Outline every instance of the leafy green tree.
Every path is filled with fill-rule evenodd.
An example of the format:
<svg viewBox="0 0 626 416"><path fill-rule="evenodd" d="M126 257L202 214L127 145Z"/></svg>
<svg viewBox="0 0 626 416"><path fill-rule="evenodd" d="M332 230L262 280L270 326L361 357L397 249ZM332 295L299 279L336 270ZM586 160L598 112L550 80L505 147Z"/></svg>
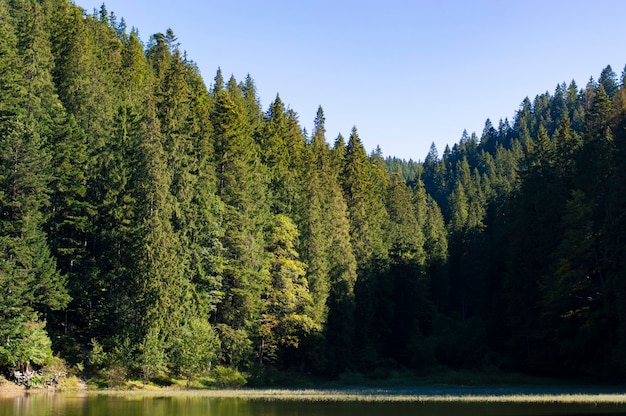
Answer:
<svg viewBox="0 0 626 416"><path fill-rule="evenodd" d="M194 377L210 370L212 364L216 358L219 347L219 339L210 324L204 319L197 317L193 317L183 324L175 333L172 341L173 347L173 361L178 372L186 378L187 388Z"/></svg>
<svg viewBox="0 0 626 416"><path fill-rule="evenodd" d="M145 383L153 377L165 372L167 369L167 357L164 349L165 341L160 338L160 333L157 327L151 327L139 344L139 350L138 363L144 382Z"/></svg>
<svg viewBox="0 0 626 416"><path fill-rule="evenodd" d="M219 336L221 347L219 361L231 367L243 367L249 364L249 360L254 348L253 343L249 336L248 332L244 329L234 329L229 325L220 323L216 325L216 330Z"/></svg>
<svg viewBox="0 0 626 416"><path fill-rule="evenodd" d="M31 371L31 365L42 366L51 363L53 358L50 339L46 331L44 322L24 322L17 328L16 335L23 337L21 342L17 343L12 340L7 344L0 347L0 361L13 367L23 372Z"/></svg>
<svg viewBox="0 0 626 416"><path fill-rule="evenodd" d="M322 327L313 320L312 315L313 300L309 292L307 281L305 277L306 269L305 264L298 260L297 245L298 232L292 220L284 214L278 214L275 219L270 237L270 245L269 250L273 258L270 264L270 272L272 279L272 284L266 296L266 303L265 310L262 316L262 323L259 329L261 340L259 359L261 363L265 360L270 361L279 359L278 350L285 347L298 348L301 337L305 336L313 331L320 331Z"/></svg>

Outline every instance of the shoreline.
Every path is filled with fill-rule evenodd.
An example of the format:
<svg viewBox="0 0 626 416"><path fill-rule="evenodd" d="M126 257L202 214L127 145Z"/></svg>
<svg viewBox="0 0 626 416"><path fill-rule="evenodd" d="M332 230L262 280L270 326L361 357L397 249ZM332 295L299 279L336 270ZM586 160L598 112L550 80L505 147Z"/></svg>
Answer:
<svg viewBox="0 0 626 416"><path fill-rule="evenodd" d="M613 404L622 405L626 404L626 392L615 389L581 389L562 387L543 388L533 387L417 387L393 388L368 388L350 387L334 389L245 388L239 389L200 389L184 390L176 389L92 390L58 391L48 389L32 390L0 387L0 399L13 398L27 395L54 394L82 397L99 396L123 397L130 399L140 397L152 398L161 397L185 397L277 401L357 402L404 402L423 403L427 402L504 403L566 403Z"/></svg>

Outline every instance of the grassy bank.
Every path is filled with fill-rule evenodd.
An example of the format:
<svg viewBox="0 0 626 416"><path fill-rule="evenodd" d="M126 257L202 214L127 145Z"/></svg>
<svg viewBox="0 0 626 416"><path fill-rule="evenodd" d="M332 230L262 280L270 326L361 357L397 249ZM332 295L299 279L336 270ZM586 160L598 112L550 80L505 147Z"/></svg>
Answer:
<svg viewBox="0 0 626 416"><path fill-rule="evenodd" d="M254 384L238 388L216 387L213 380L200 378L192 383L190 390L185 390L184 380L171 380L169 384L144 384L136 382L127 385L132 391L99 390L92 393L117 394L135 396L179 396L192 396L222 398L238 398L254 400L356 401L389 402L473 402L532 403L607 403L626 404L626 389L615 386L601 386L570 381L532 377L519 374L496 371L454 371L447 370L423 376L402 372L387 374L383 377L366 377L358 373L346 373L334 380L322 380L295 374L279 373L268 379L251 380Z"/></svg>
<svg viewBox="0 0 626 416"><path fill-rule="evenodd" d="M113 395L133 399L145 397L206 397L219 399L236 398L247 400L287 400L333 402L343 401L368 402L451 402L512 403L599 403L626 404L626 389L622 386L602 386L576 383L570 381L530 377L518 374L497 372L444 371L420 377L407 373L395 373L379 379L365 377L357 373L345 374L332 381L311 378L283 373L273 380L276 384L272 386L219 385L215 379L207 377L194 380L187 390L186 380L166 379L155 379L148 383L140 381L125 381L112 388L103 388L102 384L91 382L88 387L75 377L67 378L73 383L61 383L65 388L59 390L78 395ZM0 380L0 395L30 394L38 390L26 390L5 380Z"/></svg>
<svg viewBox="0 0 626 416"><path fill-rule="evenodd" d="M495 371L486 372L446 370L423 376L417 376L410 372L400 372L388 373L383 376L364 375L360 373L345 373L334 379L321 378L300 373L284 372L266 372L251 376L234 370L228 371L213 371L190 381L188 387L187 380L168 377L153 378L147 382L140 380L131 380L121 377L113 377L107 372L98 373L89 380L90 389L95 390L103 389L126 390L157 390L168 389L173 390L188 389L235 389L243 387L261 389L308 389L343 390L348 388L393 389L409 387L460 386L496 386L507 385L534 386L571 385L567 381L532 377L518 374Z"/></svg>
<svg viewBox="0 0 626 416"><path fill-rule="evenodd" d="M254 400L288 400L330 402L344 401L367 402L440 402L525 403L603 403L626 404L626 394L614 392L570 392L566 389L554 390L542 393L538 390L510 389L496 389L482 388L478 389L450 387L446 388L378 389L360 388L331 390L325 389L243 389L195 390L183 391L165 390L119 391L111 390L90 392L89 394L113 395L126 397L130 399L142 397L190 397L235 398Z"/></svg>

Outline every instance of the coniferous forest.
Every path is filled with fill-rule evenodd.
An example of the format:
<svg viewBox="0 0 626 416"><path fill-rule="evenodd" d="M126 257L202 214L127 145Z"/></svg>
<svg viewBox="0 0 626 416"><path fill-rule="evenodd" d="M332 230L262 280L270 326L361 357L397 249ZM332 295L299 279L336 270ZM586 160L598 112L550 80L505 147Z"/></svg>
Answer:
<svg viewBox="0 0 626 416"><path fill-rule="evenodd" d="M209 369L261 376L275 372L333 378L350 372L378 378L399 370L423 375L439 369L498 370L533 375L603 381L625 381L626 362L626 84L609 67L583 85L559 83L555 89L523 100L512 121L487 122L481 135L464 133L457 144L439 154L433 144L423 163L383 156L380 148L368 155L354 127L348 137L325 137L325 114L320 106L310 135L301 127L298 113L286 108L278 95L268 108L261 108L252 76L239 81L218 70L208 86L170 29L151 36L146 44L105 6L91 15L67 0L9 0L0 2L0 367L5 375L49 365L55 358L87 374L114 372L123 378L196 377Z"/></svg>

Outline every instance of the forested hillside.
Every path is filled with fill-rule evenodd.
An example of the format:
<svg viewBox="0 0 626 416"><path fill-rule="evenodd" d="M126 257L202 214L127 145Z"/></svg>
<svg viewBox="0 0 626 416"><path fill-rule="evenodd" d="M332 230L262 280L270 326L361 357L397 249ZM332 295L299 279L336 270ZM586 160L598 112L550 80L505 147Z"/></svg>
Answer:
<svg viewBox="0 0 626 416"><path fill-rule="evenodd" d="M380 149L368 155L355 127L348 137L326 138L324 112L320 106L310 136L303 131L297 114L276 97L266 110L260 107L253 79L225 78L220 69L208 86L171 31L152 35L146 45L106 8L88 14L68 0L9 0L0 2L0 367L5 373L48 365L55 354L86 375L113 372L126 378L195 377L210 368L230 368L261 377L275 371L334 377L350 372L378 378L399 370L425 374L436 369L499 369L536 375L622 381L626 372L626 173L626 87L609 66L580 89L574 81L523 101L512 122L502 120L496 128L488 119L481 136L466 134L440 157L434 145L422 164L384 156Z"/></svg>

